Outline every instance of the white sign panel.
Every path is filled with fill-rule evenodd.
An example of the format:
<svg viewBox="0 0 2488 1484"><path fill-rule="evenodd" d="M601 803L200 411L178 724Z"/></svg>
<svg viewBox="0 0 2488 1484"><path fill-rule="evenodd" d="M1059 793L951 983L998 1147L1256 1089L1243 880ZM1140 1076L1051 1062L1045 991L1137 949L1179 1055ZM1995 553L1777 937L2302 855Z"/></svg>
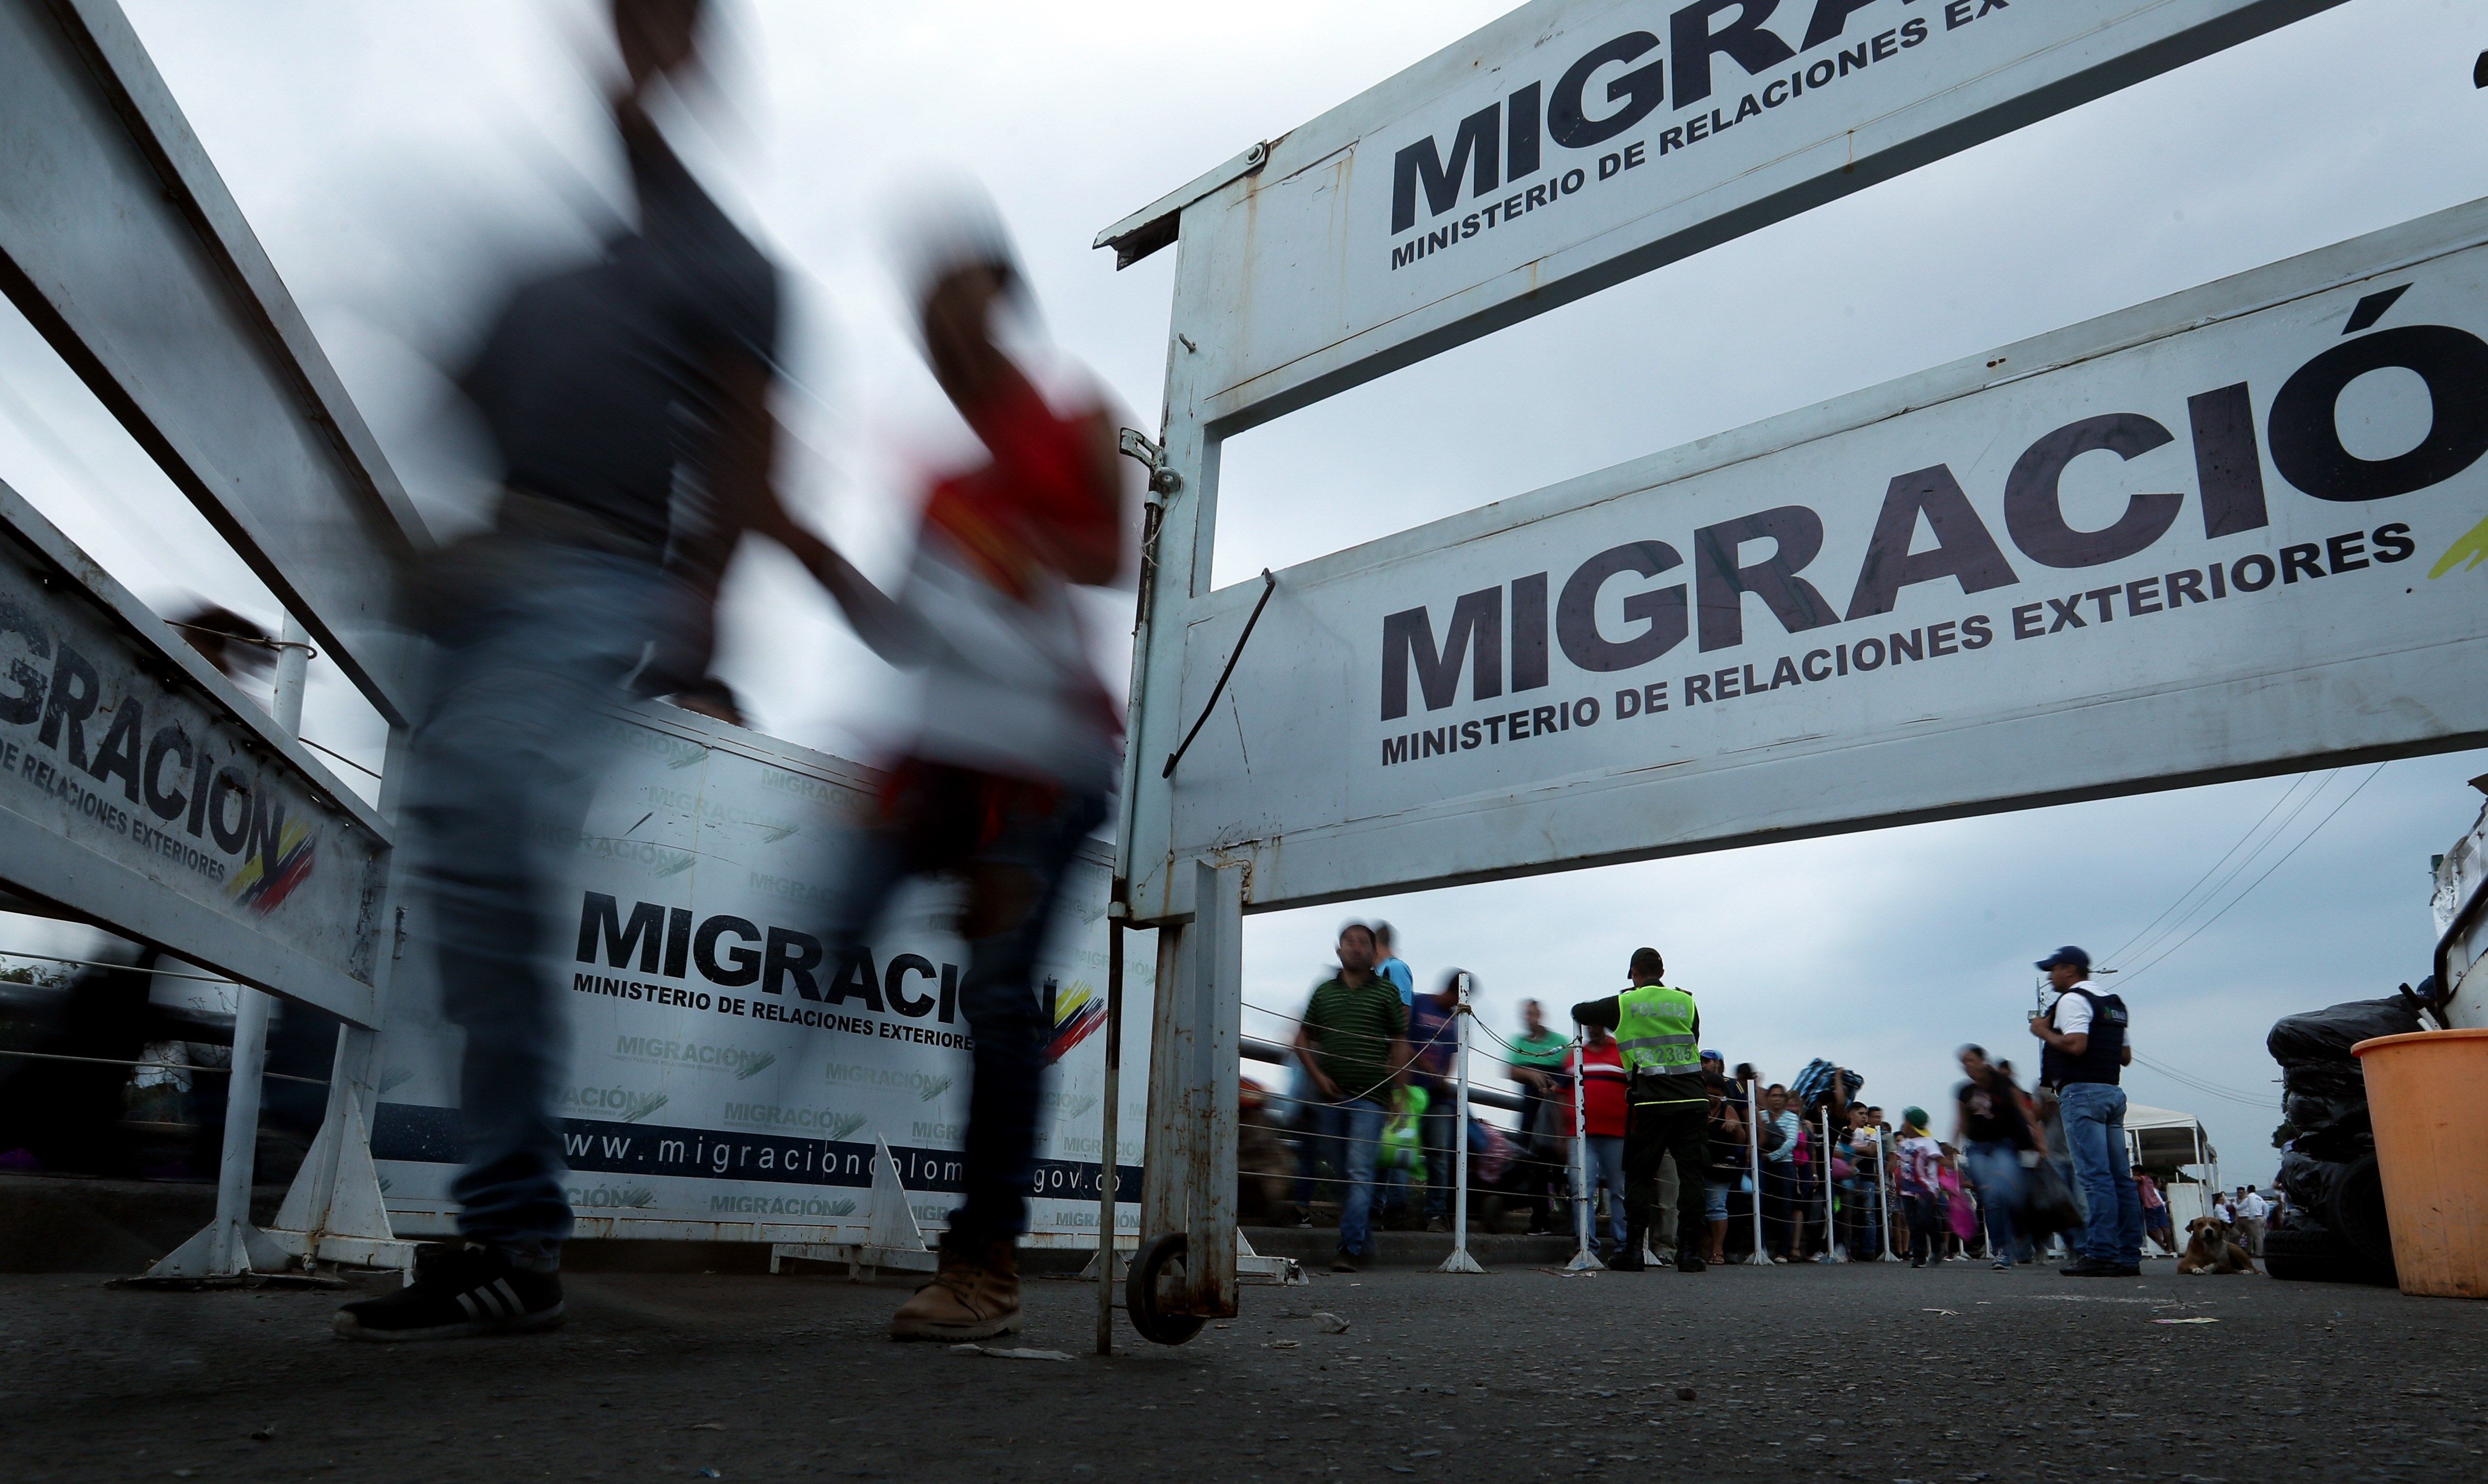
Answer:
<svg viewBox="0 0 2488 1484"><path fill-rule="evenodd" d="M952 931L953 895L932 886L900 896L862 965L837 974L816 935L833 889L840 834L870 801L875 779L861 769L793 745L656 708L613 718L622 759L600 790L564 896L558 954L570 1004L572 1039L558 1109L580 1235L822 1242L861 1239L870 1219L874 1140L888 1141L917 1218L928 1232L945 1224L961 1192L961 1151L971 1091L971 1031L957 1001L967 950ZM1093 845L1074 864L1037 991L1053 1016L1055 1070L1040 1106L1032 1231L1093 1238L1096 1229L1105 1011L1108 858ZM447 1230L456 1208L447 1191L458 1167L458 1031L441 1020L429 956L410 947L389 994L371 1146L400 1235ZM1146 1079L1123 1078L1121 1209L1136 1223ZM1151 1003L1149 954L1129 954L1126 1004ZM1127 1017L1127 1062L1146 1065L1145 1016Z"/></svg>
<svg viewBox="0 0 2488 1484"><path fill-rule="evenodd" d="M1206 423L1229 434L1371 377L2322 10L2338 0L1544 0L1529 5L1271 144L1257 172L1226 182L1232 166L1106 231L1099 240L1129 247L1161 239L1176 210L1187 260L1175 328L1187 332L1176 364Z"/></svg>
<svg viewBox="0 0 2488 1484"><path fill-rule="evenodd" d="M0 486L0 878L15 888L256 985L296 996L361 1024L372 1021L372 982L380 951L387 842L381 821L156 619L5 486Z"/></svg>
<svg viewBox="0 0 2488 1484"><path fill-rule="evenodd" d="M1322 559L1286 572L1212 719L1173 778L1172 856L1246 855L1252 903L1260 908L2459 746L2487 741L2488 537L2488 202L2474 205ZM1198 715L1260 586L1255 582L1204 602L1185 640L1181 715Z"/></svg>

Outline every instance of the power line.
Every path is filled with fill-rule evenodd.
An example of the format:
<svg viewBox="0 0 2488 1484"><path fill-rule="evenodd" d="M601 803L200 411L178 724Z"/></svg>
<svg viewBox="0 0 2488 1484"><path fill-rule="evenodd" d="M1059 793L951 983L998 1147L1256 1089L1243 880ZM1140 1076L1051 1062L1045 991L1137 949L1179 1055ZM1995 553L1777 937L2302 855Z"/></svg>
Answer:
<svg viewBox="0 0 2488 1484"><path fill-rule="evenodd" d="M2338 803L2271 866L2213 915L2177 942L2141 966L2129 971L2123 985L2131 985L2135 978L2166 961L2203 932L2216 923L2284 864L2322 829L2381 772L2386 765L2380 763Z"/></svg>
<svg viewBox="0 0 2488 1484"><path fill-rule="evenodd" d="M2270 1107L2277 1101L2273 1095L2250 1093L2219 1084L2136 1052L2134 1059L2137 1064L2192 1089L2210 1095L2260 1107Z"/></svg>
<svg viewBox="0 0 2488 1484"><path fill-rule="evenodd" d="M2288 803L2299 784L2313 778L2314 784L2263 837L2254 840L2255 830L2238 842L2243 847L2252 838L2254 844L2210 884L2201 897L2158 932L2143 940L2131 951L2137 957L2149 955L2166 941L2168 936L2184 929L2187 916L2207 908L2247 869L2281 838L2338 774L2338 769L2320 775L2303 775L2279 802Z"/></svg>
<svg viewBox="0 0 2488 1484"><path fill-rule="evenodd" d="M2272 829L2214 882L2202 898L2134 950L2136 957L2147 956L2185 926L2185 916L2209 907L2238 877L2286 833L2296 821L2320 796L2340 770L2334 770L2317 778L2313 789L2306 793Z"/></svg>
<svg viewBox="0 0 2488 1484"><path fill-rule="evenodd" d="M2302 774L2292 780L2261 817L2168 907L2126 941L2104 956L2104 962L2116 962L2163 921L2190 900L2196 890L2259 831L2264 824L2294 795L2308 776Z"/></svg>

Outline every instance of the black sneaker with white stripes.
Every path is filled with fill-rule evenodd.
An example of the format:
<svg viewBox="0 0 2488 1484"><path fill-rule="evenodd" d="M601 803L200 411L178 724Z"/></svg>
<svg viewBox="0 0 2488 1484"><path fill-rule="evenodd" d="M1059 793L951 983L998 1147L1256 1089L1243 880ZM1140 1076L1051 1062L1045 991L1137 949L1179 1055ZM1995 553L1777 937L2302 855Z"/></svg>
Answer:
<svg viewBox="0 0 2488 1484"><path fill-rule="evenodd" d="M550 1330L562 1324L564 1309L558 1274L531 1272L515 1266L504 1250L476 1244L427 1244L417 1248L413 1282L386 1296L345 1304L334 1316L333 1329L343 1338L384 1342L430 1340Z"/></svg>

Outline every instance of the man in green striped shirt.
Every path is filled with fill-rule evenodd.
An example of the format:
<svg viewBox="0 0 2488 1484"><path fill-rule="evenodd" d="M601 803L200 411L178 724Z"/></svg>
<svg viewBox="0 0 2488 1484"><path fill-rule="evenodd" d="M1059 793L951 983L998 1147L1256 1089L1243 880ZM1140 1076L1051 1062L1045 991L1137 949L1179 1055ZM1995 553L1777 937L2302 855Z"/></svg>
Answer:
<svg viewBox="0 0 2488 1484"><path fill-rule="evenodd" d="M1363 923L1351 922L1342 929L1338 944L1339 975L1315 988L1294 1045L1320 1102L1312 1111L1316 1134L1339 1161L1347 1188L1343 1197L1335 1272L1353 1272L1371 1256L1371 1225L1376 1149L1386 1118L1387 1087L1404 1080L1411 1056L1406 1041L1406 1011L1396 987L1371 971L1377 951L1373 933Z"/></svg>

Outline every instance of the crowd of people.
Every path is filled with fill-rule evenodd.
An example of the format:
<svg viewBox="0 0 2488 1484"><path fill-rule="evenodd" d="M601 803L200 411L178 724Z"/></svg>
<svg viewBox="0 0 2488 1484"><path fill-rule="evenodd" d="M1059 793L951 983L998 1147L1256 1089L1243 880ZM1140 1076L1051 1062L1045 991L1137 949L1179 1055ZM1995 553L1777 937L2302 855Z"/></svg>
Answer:
<svg viewBox="0 0 2488 1484"><path fill-rule="evenodd" d="M2063 1256L2068 1276L2135 1274L2146 1237L2175 1252L2168 1202L2158 1178L2130 1164L2119 1074L2131 1060L2126 1006L2092 981L2087 953L2068 946L2039 962L2058 996L2029 1026L2042 1048L2039 1077L2025 1087L2011 1061L1965 1045L1946 1128L1915 1105L1892 1116L1861 1098L1862 1075L1819 1058L1783 1083L1704 1047L1695 996L1664 982L1664 958L1654 948L1633 951L1621 993L1570 1006L1574 1036L1554 1030L1541 1001L1522 1000L1518 1034L1505 1037L1470 1017L1475 1049L1497 1060L1520 1093L1513 1127L1468 1121L1469 1185L1485 1225L1525 1213L1530 1235L1579 1230L1585 1253L1611 1269L1640 1271L1655 1262L1687 1273L1728 1261L1898 1258L1916 1266L1981 1260L1999 1270ZM1291 1045L1296 1084L1254 1122L1292 1134L1292 1157L1262 1139L1264 1188L1285 1191L1280 1218L1310 1226L1323 1204L1338 1212L1337 1272L1355 1272L1373 1257L1375 1223L1449 1231L1456 1166L1456 1062L1469 976L1451 968L1424 994L1385 923L1348 922L1337 939L1338 969L1306 1001ZM2257 1248L2270 1199L2248 1188L2215 1199L2219 1218Z"/></svg>

